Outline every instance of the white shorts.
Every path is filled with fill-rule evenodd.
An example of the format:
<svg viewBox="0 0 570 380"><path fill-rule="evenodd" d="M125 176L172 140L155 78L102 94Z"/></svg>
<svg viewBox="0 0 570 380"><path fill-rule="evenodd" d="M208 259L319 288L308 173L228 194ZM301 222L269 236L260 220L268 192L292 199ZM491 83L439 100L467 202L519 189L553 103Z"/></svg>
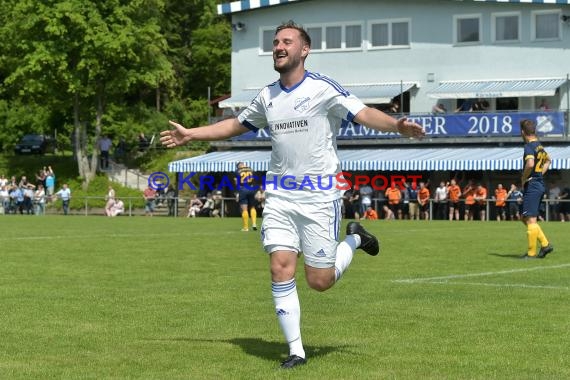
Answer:
<svg viewBox="0 0 570 380"><path fill-rule="evenodd" d="M303 253L307 265L317 268L329 268L335 265L336 249L339 242L339 233L341 221L341 200L322 203L293 203L278 197L272 196L266 198L266 203L263 213L263 220L261 232L262 245L268 254L280 250L288 250L298 253Z"/></svg>

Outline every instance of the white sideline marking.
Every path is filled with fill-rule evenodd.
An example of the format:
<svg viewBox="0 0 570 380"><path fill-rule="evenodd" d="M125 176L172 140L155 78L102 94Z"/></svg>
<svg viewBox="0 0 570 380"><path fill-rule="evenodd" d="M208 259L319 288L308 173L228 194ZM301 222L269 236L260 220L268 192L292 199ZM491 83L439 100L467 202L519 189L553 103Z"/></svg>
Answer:
<svg viewBox="0 0 570 380"><path fill-rule="evenodd" d="M53 240L69 238L69 235L51 235L47 236L29 236L7 237L0 237L0 241L7 241L30 240ZM171 233L149 234L111 234L105 235L105 238L122 238L137 237L150 238L170 236L179 236L183 235L183 232L176 232ZM201 233L201 235L212 235L229 234L244 233L238 230L236 231L221 231L209 232ZM101 239L101 235L84 235L75 237L83 239Z"/></svg>
<svg viewBox="0 0 570 380"><path fill-rule="evenodd" d="M460 274L444 276L434 277L421 278L409 279L400 279L392 280L392 282L405 283L414 283L437 282L446 282L445 280L453 279L457 279L489 276L533 271L539 270L556 269L560 268L569 267L570 263L552 266L546 266L527 268L515 269L502 271L492 272L473 273L467 274Z"/></svg>
<svg viewBox="0 0 570 380"><path fill-rule="evenodd" d="M488 283L466 282L460 282L438 281L428 282L434 284L459 285L481 286L492 287L501 287L524 288L544 289L565 290L570 290L570 287L552 286L533 285L523 284L512 284Z"/></svg>

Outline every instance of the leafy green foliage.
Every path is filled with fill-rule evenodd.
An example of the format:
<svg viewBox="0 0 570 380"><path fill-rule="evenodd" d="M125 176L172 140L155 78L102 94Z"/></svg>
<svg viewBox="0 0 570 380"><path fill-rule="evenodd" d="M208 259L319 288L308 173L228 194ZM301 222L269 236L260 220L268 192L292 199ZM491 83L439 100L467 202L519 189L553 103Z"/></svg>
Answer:
<svg viewBox="0 0 570 380"><path fill-rule="evenodd" d="M0 142L0 150L9 151L19 136L27 132L57 133L61 148L68 150L74 148L78 154L78 172L83 178L94 173L96 160L88 161L96 152L94 145L100 133L110 134L116 144L121 136L135 148L137 134L142 131L148 136L154 135L167 126L168 119L178 120L189 126L201 125L207 122L210 110L206 100L209 86L214 97L228 93L230 88L230 52L231 34L228 20L215 14L216 0L194 0L188 1L160 0L121 2L114 0L50 0L42 2L31 0L1 0L0 25ZM193 144L190 149L208 148L206 143Z"/></svg>

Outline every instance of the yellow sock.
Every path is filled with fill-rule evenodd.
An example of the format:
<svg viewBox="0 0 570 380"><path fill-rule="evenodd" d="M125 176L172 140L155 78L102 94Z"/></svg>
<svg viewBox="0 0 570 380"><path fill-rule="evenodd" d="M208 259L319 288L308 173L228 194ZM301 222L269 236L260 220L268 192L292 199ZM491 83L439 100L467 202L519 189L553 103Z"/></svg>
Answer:
<svg viewBox="0 0 570 380"><path fill-rule="evenodd" d="M241 216L242 214L243 228L244 229L248 229L248 214L247 210L243 210Z"/></svg>
<svg viewBox="0 0 570 380"><path fill-rule="evenodd" d="M256 226L257 213L255 208L253 206L250 210L250 215L252 222L252 226Z"/></svg>
<svg viewBox="0 0 570 380"><path fill-rule="evenodd" d="M538 231L537 227L538 227L536 223L532 223L527 225L528 250L527 255L530 256L536 256L537 239L538 235Z"/></svg>
<svg viewBox="0 0 570 380"><path fill-rule="evenodd" d="M536 224L538 231L538 239L541 245L541 247L545 247L548 246L549 242L542 230L540 226L541 225Z"/></svg>

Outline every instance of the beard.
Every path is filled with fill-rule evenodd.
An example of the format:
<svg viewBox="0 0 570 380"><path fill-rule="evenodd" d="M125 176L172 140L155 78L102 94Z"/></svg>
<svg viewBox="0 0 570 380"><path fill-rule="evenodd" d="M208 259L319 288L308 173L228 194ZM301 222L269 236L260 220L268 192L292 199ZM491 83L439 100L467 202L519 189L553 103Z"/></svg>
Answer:
<svg viewBox="0 0 570 380"><path fill-rule="evenodd" d="M301 62L301 58L299 57L294 57L288 54L287 58L288 58L286 62L281 64L280 64L274 59L274 70L281 74L284 74L292 71L302 64Z"/></svg>

